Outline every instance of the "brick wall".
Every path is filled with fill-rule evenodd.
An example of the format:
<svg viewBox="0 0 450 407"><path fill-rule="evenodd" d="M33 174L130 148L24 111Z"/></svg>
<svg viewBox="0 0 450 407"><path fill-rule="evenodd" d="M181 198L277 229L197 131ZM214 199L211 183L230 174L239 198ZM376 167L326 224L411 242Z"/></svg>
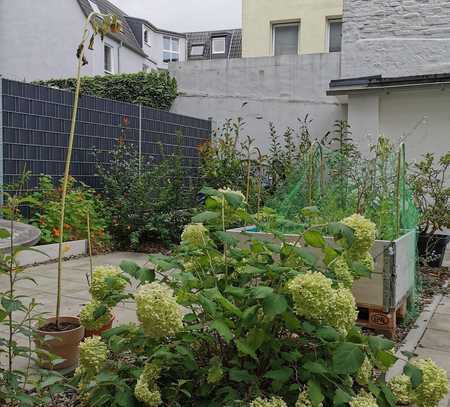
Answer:
<svg viewBox="0 0 450 407"><path fill-rule="evenodd" d="M450 72L450 1L438 0L344 0L344 18L342 68L342 77L351 77L380 74L387 76L396 76L420 74Z"/></svg>

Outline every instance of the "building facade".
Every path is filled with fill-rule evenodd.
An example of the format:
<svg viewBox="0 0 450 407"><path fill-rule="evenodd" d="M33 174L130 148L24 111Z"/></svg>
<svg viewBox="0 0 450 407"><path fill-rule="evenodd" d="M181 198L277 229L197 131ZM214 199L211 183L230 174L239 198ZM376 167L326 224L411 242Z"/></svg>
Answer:
<svg viewBox="0 0 450 407"><path fill-rule="evenodd" d="M241 29L233 29L230 30L194 32L186 33L187 45L187 59L191 60L230 59L242 57L242 44Z"/></svg>
<svg viewBox="0 0 450 407"><path fill-rule="evenodd" d="M105 37L103 42L97 37L92 51L87 54L89 64L83 67L82 74L89 76L136 72L168 68L168 62L184 61L186 56L186 40L184 34L158 29L146 20L131 17L106 0L48 0L44 1L26 0L19 0L14 2L0 1L0 75L12 79L29 81L71 77L75 76L76 66L75 52L79 44L86 16L94 11L104 14L114 14L121 20L124 32L110 34Z"/></svg>
<svg viewBox="0 0 450 407"><path fill-rule="evenodd" d="M340 51L341 45L343 4L343 0L284 0L280 1L266 0L243 0L242 19L242 57L263 57L290 54L302 54L319 53Z"/></svg>

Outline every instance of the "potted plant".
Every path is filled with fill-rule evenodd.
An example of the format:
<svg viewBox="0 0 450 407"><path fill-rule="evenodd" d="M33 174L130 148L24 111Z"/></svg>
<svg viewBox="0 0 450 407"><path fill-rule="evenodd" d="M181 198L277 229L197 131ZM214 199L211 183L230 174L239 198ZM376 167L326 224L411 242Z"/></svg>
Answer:
<svg viewBox="0 0 450 407"><path fill-rule="evenodd" d="M90 291L92 298L91 302L85 305L80 313L80 320L81 324L85 329L85 337L91 337L95 335L100 335L107 330L111 328L115 317L111 309L122 300L129 296L124 293L124 289L129 280L116 267L110 266L101 266L94 269L91 280Z"/></svg>
<svg viewBox="0 0 450 407"><path fill-rule="evenodd" d="M76 89L74 95L71 123L62 189L59 232L59 257L58 261L56 313L54 317L48 318L43 321L36 327L36 344L42 350L57 356L61 359L60 363L51 363L45 358L40 361L41 366L63 369L74 367L78 362L79 354L79 345L84 336L84 328L80 323L79 316L61 316L62 276L64 245L64 230L65 210L72 153L75 135L76 123L81 83L81 68L88 63L85 54L86 43L89 39L88 48L92 50L97 34L103 39L104 35L109 32L117 32L121 31L121 25L116 16L104 15L92 11L86 19L81 42L76 51L77 63ZM89 37L91 26L93 31Z"/></svg>
<svg viewBox="0 0 450 407"><path fill-rule="evenodd" d="M414 200L420 212L418 249L420 257L431 267L438 267L442 266L446 248L450 240L450 236L442 233L438 233L450 228L450 188L448 184L448 171L450 167L450 151L445 154L436 162L434 153L426 153L420 162L414 164L412 174L410 177L411 184L413 188Z"/></svg>

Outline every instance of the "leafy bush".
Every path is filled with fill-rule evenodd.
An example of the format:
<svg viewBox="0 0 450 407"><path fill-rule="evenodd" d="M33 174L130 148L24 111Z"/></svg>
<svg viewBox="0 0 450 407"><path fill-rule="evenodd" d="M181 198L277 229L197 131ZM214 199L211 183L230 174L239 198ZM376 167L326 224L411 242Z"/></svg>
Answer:
<svg viewBox="0 0 450 407"><path fill-rule="evenodd" d="M131 262L122 263L120 267L142 283L135 297L140 325L131 324L117 327L102 334L103 344L100 353L101 366L91 370L90 363L81 361L80 372L91 372L76 375L75 381L86 403L99 406L129 404L139 401L148 406L252 406L256 407L307 406L395 406L397 401L382 375L375 374L375 366L382 374L397 360L393 353L393 342L380 337L365 336L354 325L357 313L351 291L342 286L332 267L334 261L343 256L354 278L370 271L353 258L358 258L373 244L374 228L370 222L354 218L347 221L353 228L341 223L311 227L301 235L309 248L286 242L281 235L280 245L253 238L240 247L236 238L226 232L228 217L239 218L246 223L253 220L244 207L243 194L228 190L219 191L207 187L203 192L206 196L205 211L195 216L192 224L186 227L182 243L173 256L154 255L149 258L156 267L153 274ZM418 397L436 390L437 398L443 397L447 389L445 373L428 365L407 363L405 370ZM336 245L328 246L323 236L325 232L334 236ZM157 274L161 282L154 281Z"/></svg>
<svg viewBox="0 0 450 407"><path fill-rule="evenodd" d="M450 150L436 161L435 155L431 153L425 154L424 158L419 162L414 164L410 178L413 190L415 202L420 211L420 231L423 233L433 234L446 228L450 228L450 188L448 185L448 172L450 168Z"/></svg>
<svg viewBox="0 0 450 407"><path fill-rule="evenodd" d="M81 81L81 95L90 95L129 103L138 104L159 109L169 110L177 95L177 83L175 78L171 78L168 72L160 71L154 71L147 73L141 72L137 73L110 75L90 77L83 77ZM76 83L76 78L71 78L67 79L54 79L43 81L36 82L41 85L49 86L75 91Z"/></svg>
<svg viewBox="0 0 450 407"><path fill-rule="evenodd" d="M94 190L87 187L83 184L77 184L74 178L70 178L66 200L64 235L64 241L87 239L87 216L89 212L90 222L91 238L95 247L101 248L108 244L109 238L107 231L107 223L104 217L104 208L103 204ZM50 176L40 176L39 183L37 190L29 195L30 202L31 218L30 222L41 230L41 243L55 243L59 241L60 232L59 228L61 200L61 186L55 187Z"/></svg>
<svg viewBox="0 0 450 407"><path fill-rule="evenodd" d="M105 201L106 213L111 226L110 231L115 244L120 247L131 248L138 248L141 243L154 239L165 242L178 241L183 227L189 220L191 213L190 207L193 203L193 190L186 190L184 185L186 181L182 164L182 156L181 149L177 149L174 154L163 157L162 161L154 165L149 162L141 161L135 147L120 141L111 155L108 163L98 165L97 170L103 184L103 196Z"/></svg>

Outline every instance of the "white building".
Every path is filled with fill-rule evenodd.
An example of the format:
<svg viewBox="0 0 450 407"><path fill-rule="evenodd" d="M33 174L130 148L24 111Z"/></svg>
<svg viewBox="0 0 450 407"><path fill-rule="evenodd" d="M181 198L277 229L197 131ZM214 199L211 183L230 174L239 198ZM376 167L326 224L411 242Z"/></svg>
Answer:
<svg viewBox="0 0 450 407"><path fill-rule="evenodd" d="M123 32L106 36L103 43L97 37L94 50L87 53L88 65L83 68L83 75L100 75L120 73L130 73L155 69L167 69L169 62L184 61L186 54L186 39L184 34L158 29L146 20L130 17L107 0L19 0L11 1L1 0L0 5L0 75L12 79L29 81L56 78L66 78L75 76L76 65L75 52L80 41L86 16L93 11L117 15L123 26Z"/></svg>

